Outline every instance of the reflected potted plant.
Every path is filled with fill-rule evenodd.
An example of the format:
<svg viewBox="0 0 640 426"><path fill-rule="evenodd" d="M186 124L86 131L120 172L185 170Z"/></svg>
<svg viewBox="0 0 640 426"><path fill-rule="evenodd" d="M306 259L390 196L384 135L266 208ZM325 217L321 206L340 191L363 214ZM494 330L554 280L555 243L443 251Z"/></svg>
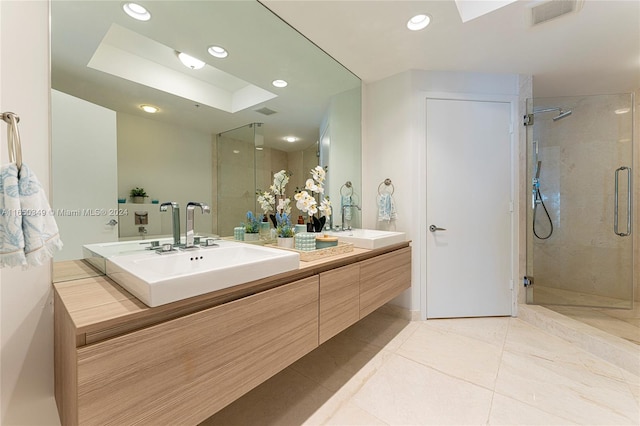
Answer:
<svg viewBox="0 0 640 426"><path fill-rule="evenodd" d="M277 225L276 227L277 241L277 245L281 247L288 248L294 248L294 230L291 224L289 214L283 212L283 213L278 212L275 216Z"/></svg>
<svg viewBox="0 0 640 426"><path fill-rule="evenodd" d="M145 190L142 188L134 187L136 188L131 189L130 193L130 197L133 203L142 204L144 203L145 198L149 197L148 196Z"/></svg>
<svg viewBox="0 0 640 426"><path fill-rule="evenodd" d="M325 225L327 218L332 214L331 204L328 197L324 193L324 184L326 177L326 169L321 166L316 166L311 172L312 178L307 179L304 190L298 191L294 197L296 201L296 205L299 210L309 215L309 221L307 224L307 232L321 232ZM321 200L319 204L314 194L317 194ZM315 216L319 213L319 217Z"/></svg>
<svg viewBox="0 0 640 426"><path fill-rule="evenodd" d="M243 224L245 230L244 239L246 241L259 241L260 222L252 212L248 210L246 217L248 221Z"/></svg>

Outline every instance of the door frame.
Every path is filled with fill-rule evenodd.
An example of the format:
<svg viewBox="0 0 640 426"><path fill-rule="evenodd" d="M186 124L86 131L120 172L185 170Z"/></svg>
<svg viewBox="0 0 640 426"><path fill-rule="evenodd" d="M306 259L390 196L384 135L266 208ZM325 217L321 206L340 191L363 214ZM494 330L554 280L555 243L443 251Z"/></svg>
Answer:
<svg viewBox="0 0 640 426"><path fill-rule="evenodd" d="M511 149L511 198L513 202L513 209L511 225L511 316L517 316L518 293L520 290L519 281L522 248L520 248L522 227L520 186L523 182L520 175L522 159L519 141L521 136L520 115L521 108L519 95L500 95L476 93L466 93L422 91L419 94L420 104L420 111L418 127L421 133L420 138L421 139L419 156L421 164L419 181L423 184L424 191L418 191L420 210L418 217L420 255L419 259L420 281L420 320L427 320L427 272L426 268L427 258L427 198L426 190L427 174L426 168L427 160L427 142L426 111L427 99L458 100L509 103L511 114L510 139Z"/></svg>

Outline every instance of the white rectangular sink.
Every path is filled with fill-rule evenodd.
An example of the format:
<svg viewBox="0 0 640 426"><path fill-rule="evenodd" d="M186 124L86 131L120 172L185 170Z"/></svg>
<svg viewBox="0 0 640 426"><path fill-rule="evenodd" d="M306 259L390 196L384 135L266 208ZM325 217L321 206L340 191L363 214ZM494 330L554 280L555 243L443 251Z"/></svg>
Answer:
<svg viewBox="0 0 640 426"><path fill-rule="evenodd" d="M218 247L207 248L164 254L160 255L150 251L110 257L106 260L107 275L147 305L153 307L245 283L299 268L299 257L298 253L271 248L227 241L217 241Z"/></svg>
<svg viewBox="0 0 640 426"><path fill-rule="evenodd" d="M112 256L130 254L137 252L144 252L150 245L151 241L158 241L159 244L166 243L173 243L173 238L159 238L157 239L124 241L104 243L87 244L83 246L84 255L87 256L98 255L107 258Z"/></svg>
<svg viewBox="0 0 640 426"><path fill-rule="evenodd" d="M365 229L352 229L354 230L342 231L333 231L326 233L338 237L338 241L343 241L349 243L353 243L355 247L367 249L375 249L384 247L395 244L401 243L406 241L405 233L403 232L388 231Z"/></svg>

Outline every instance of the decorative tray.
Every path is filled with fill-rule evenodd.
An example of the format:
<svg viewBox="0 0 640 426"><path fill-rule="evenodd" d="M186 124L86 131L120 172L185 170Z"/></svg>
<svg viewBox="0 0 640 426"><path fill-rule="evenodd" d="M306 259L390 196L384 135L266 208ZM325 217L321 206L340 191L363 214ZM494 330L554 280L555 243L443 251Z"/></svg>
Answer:
<svg viewBox="0 0 640 426"><path fill-rule="evenodd" d="M299 253L301 261L312 261L327 257L350 252L353 251L354 247L353 243L348 243L339 241L337 246L330 247L308 251L303 251L291 248L287 248L275 245L276 244L268 244L267 246Z"/></svg>

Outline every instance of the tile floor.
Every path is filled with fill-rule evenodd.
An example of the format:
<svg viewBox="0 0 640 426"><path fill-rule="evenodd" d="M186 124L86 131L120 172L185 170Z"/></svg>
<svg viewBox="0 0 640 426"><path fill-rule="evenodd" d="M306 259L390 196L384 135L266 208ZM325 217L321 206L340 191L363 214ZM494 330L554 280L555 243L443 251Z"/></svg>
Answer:
<svg viewBox="0 0 640 426"><path fill-rule="evenodd" d="M436 425L562 425L571 424L594 425L640 425L640 377L604 361L517 318L478 318L409 322L377 311L337 336L207 420L202 425Z"/></svg>
<svg viewBox="0 0 640 426"><path fill-rule="evenodd" d="M547 308L564 315L629 341L640 346L640 303L636 302L634 309L617 309L564 306L558 306L548 305Z"/></svg>

